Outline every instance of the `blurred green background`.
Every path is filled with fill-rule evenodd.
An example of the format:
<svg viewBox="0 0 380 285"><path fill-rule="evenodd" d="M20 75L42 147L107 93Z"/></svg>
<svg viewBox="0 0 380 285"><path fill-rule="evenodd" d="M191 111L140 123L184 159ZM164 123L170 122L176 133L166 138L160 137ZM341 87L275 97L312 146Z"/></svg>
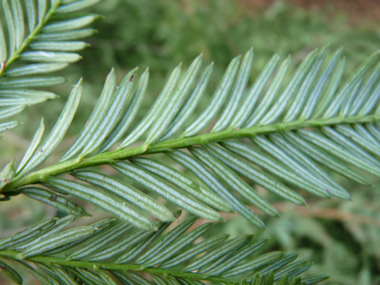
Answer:
<svg viewBox="0 0 380 285"><path fill-rule="evenodd" d="M251 83L274 53L279 52L285 57L291 55L295 66L313 49L330 43L332 51L343 46L347 61L346 76L352 72L367 56L380 48L380 2L368 0L352 1L322 1L210 0L154 0L105 0L89 11L104 15L105 19L100 20L93 25L100 33L88 39L92 47L82 52L84 59L61 73L71 81L54 89L61 95L60 99L33 106L22 113L18 118L25 124L6 134L0 142L1 156L1 165L5 165L13 156L19 161L39 123L41 116L45 118L47 129L51 128L64 105L72 84L76 83L80 77L84 76L84 93L79 111L66 138L57 151L57 156L53 156L47 163L57 161L58 155L68 147L82 127L98 98L104 79L111 68L115 67L119 80L132 68L139 65L142 72L149 65L151 77L147 96L139 116L143 116L159 92L170 71L181 61L185 69L197 55L203 51L205 63L215 62L214 73L203 106L207 103L230 60L236 55L244 53L253 46L255 55ZM325 284L364 285L380 285L380 188L379 181L372 177L374 188L364 188L346 180L336 177L352 194L353 201L328 200L322 201L305 195L311 208L296 207L284 202L279 202L269 197L283 215L283 220L266 218L267 230L260 231L237 216L226 216L230 222L216 225L212 234L225 232L231 234L254 233L263 238L270 238L270 246L266 250L284 250L301 253L299 257L316 261L309 273L318 274L323 273L333 277ZM45 217L57 215L54 210L26 198L17 197L0 206L0 238L20 230ZM94 214L93 220L104 217L104 213L88 205L87 209ZM90 223L88 219L77 223ZM0 284L6 284L4 280L0 278ZM30 280L28 284L37 284Z"/></svg>

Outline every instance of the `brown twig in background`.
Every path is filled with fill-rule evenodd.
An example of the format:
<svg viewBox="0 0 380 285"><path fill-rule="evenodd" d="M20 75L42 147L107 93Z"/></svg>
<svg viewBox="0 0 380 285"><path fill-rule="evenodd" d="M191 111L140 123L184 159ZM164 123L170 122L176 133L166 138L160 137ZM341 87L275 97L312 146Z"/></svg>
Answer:
<svg viewBox="0 0 380 285"><path fill-rule="evenodd" d="M364 225L370 225L375 226L380 228L380 219L376 219L371 217L355 214L350 212L344 211L338 209L318 207L316 206L307 207L295 205L291 205L286 203L274 203L273 206L281 213L293 213L300 216L305 217L311 217L318 218L335 220L339 221L348 222L358 223ZM226 213L222 213L223 218L227 220L237 216L236 214ZM250 208L254 213L259 214L264 214L256 208L251 206Z"/></svg>

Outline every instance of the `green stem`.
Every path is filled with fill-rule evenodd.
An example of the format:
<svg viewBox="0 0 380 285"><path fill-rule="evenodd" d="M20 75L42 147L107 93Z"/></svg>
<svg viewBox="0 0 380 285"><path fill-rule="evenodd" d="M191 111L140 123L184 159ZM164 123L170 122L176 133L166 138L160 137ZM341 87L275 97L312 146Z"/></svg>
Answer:
<svg viewBox="0 0 380 285"><path fill-rule="evenodd" d="M106 270L110 270L133 271L137 272L153 274L157 274L165 276L169 275L177 277L192 278L192 279L203 280L218 282L226 282L226 281L234 283L240 281L217 277L211 277L206 274L201 274L189 272L185 272L176 270L171 270L163 269L156 267L145 267L144 265L132 264L120 264L109 262L96 262L82 261L68 260L64 258L47 256L32 256L23 261L28 261L40 263L52 263L61 265L66 266L84 268L91 269L100 268ZM15 251L5 250L0 251L0 256L13 259L20 260L18 257L19 252Z"/></svg>
<svg viewBox="0 0 380 285"><path fill-rule="evenodd" d="M50 8L48 12L44 18L35 28L24 40L21 44L8 59L5 64L4 68L0 70L0 78L4 76L5 72L11 65L15 60L19 58L20 55L27 47L34 38L41 30L50 19L52 15L53 15L60 4L61 0L57 0Z"/></svg>
<svg viewBox="0 0 380 285"><path fill-rule="evenodd" d="M286 131L314 127L333 126L331 125L365 123L376 122L380 120L380 115L376 115L345 117L336 117L328 119L321 119L301 120L264 126L257 126L249 128L245 128L236 130L228 130L212 133L202 134L197 136L185 138L180 138L156 143L149 145L144 144L140 146L117 150L105 153L98 154L88 158L76 158L47 167L32 173L25 176L17 177L3 188L3 192L7 189L13 189L27 185L36 183L43 182L46 177L70 172L75 170L99 165L110 164L116 161L125 159L142 154L146 154L159 153L176 149L184 148L196 145L200 145L232 139L246 137L250 137L261 134L268 134L281 131Z"/></svg>

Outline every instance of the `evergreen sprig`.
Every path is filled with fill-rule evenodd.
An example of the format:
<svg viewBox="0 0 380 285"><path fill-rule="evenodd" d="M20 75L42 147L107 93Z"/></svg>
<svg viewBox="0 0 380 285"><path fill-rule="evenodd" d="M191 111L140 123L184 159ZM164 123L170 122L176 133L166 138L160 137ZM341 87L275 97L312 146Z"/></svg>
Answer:
<svg viewBox="0 0 380 285"><path fill-rule="evenodd" d="M37 0L24 0L2 0L3 15L0 16L0 120L8 118L22 111L26 106L43 102L47 100L57 98L56 94L40 89L63 83L65 79L60 76L44 76L48 74L66 68L69 64L80 60L81 56L75 52L86 48L88 44L79 40L91 35L97 31L86 27L101 16L94 14L77 12L95 4L101 0ZM18 121L0 122L0 133L18 125Z"/></svg>
<svg viewBox="0 0 380 285"><path fill-rule="evenodd" d="M380 175L380 164L376 158L379 153L380 137L379 119L380 73L379 52L372 54L343 85L340 81L344 65L340 50L321 68L329 47L309 53L294 73L289 83L283 83L289 60L285 59L275 73L280 57L275 54L248 92L244 93L253 57L253 50L248 51L240 65L240 57L233 59L206 109L195 121L189 120L205 89L212 69L211 63L199 77L202 55L196 58L180 80L181 64L174 69L162 91L142 121L129 131L144 96L149 76L148 70L144 71L136 85L137 68L129 72L117 88L114 70L109 73L99 100L77 139L57 164L37 169L53 152L64 136L74 116L82 94L81 79L73 89L65 107L55 126L43 142L43 120L19 166L14 170L13 161L2 171L3 201L14 195L22 194L56 207L62 211L77 216L89 215L86 211L60 194L75 196L100 207L125 221L143 229L152 230L154 226L147 213L164 222L175 221L170 211L136 187L141 187L157 194L197 216L216 221L221 219L219 211L236 212L260 227L265 225L246 205L251 205L272 216L280 216L277 210L258 193L247 181L257 184L293 203L306 205L306 201L294 189L302 189L322 198L337 197L350 200L350 194L326 172L327 168L363 185L370 185L367 179L347 164L378 176ZM193 174L187 175L146 154L162 154L162 152ZM105 164L110 165L122 175L122 180L87 168ZM139 140L145 134L145 142L137 146L129 146ZM58 176L69 173L78 180L70 180ZM199 133L211 124L211 132ZM108 150L124 137L115 150ZM243 142L242 137L251 139Z"/></svg>
<svg viewBox="0 0 380 285"><path fill-rule="evenodd" d="M193 244L213 227L213 223L205 223L194 228L195 218L189 218L169 230L165 231L172 224L168 222L155 222L156 231L147 231L135 228L125 223L115 224L115 219L105 219L88 226L65 229L76 217L69 215L61 219L53 218L44 220L13 236L0 240L0 265L3 272L17 284L22 284L22 278L13 265L25 270L39 280L43 285L56 284L88 284L93 285L120 284L187 284L204 284L204 280L216 284L250 284L254 285L291 284L314 284L327 280L326 276L303 278L298 276L311 266L312 262L297 260L297 254L287 254L283 252L257 253L268 240L257 240L252 236L244 236L232 238L227 235L220 235L205 239ZM152 282L143 277L140 273L150 274ZM178 219L180 212L176 212L172 214ZM31 262L35 264L35 269L27 264Z"/></svg>

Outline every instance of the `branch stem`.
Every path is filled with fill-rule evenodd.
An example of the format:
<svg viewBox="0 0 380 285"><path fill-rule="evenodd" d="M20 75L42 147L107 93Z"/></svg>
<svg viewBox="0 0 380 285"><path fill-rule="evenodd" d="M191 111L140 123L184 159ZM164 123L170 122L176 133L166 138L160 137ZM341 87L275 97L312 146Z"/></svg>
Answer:
<svg viewBox="0 0 380 285"><path fill-rule="evenodd" d="M66 266L84 268L89 269L100 268L106 270L111 270L132 271L136 272L153 274L157 274L165 276L170 275L176 277L181 277L218 282L226 282L226 278L212 277L206 274L202 274L191 272L185 272L177 270L162 269L155 267L145 267L144 265L132 264L122 264L107 262L96 262L84 261L68 260L64 258L47 256L34 256L22 261L27 261L41 263L51 263ZM21 260L18 257L19 252L15 251L7 250L0 250L0 256L17 260ZM237 282L239 281L228 279L228 281L233 282Z"/></svg>
<svg viewBox="0 0 380 285"><path fill-rule="evenodd" d="M119 160L122 160L139 155L166 152L175 149L185 148L196 145L204 145L210 143L245 137L252 137L256 135L268 134L281 131L287 131L315 127L332 126L342 124L351 124L376 122L380 120L380 115L376 114L375 115L344 117L337 117L326 119L299 120L291 122L275 124L271 125L259 126L234 130L228 130L212 133L202 134L197 136L181 138L160 142L149 145L145 144L135 147L124 149L120 149L110 152L97 154L87 158L77 158L55 164L31 173L25 176L17 177L3 188L3 192L30 184L40 183L48 176L57 175L88 167L114 163Z"/></svg>

